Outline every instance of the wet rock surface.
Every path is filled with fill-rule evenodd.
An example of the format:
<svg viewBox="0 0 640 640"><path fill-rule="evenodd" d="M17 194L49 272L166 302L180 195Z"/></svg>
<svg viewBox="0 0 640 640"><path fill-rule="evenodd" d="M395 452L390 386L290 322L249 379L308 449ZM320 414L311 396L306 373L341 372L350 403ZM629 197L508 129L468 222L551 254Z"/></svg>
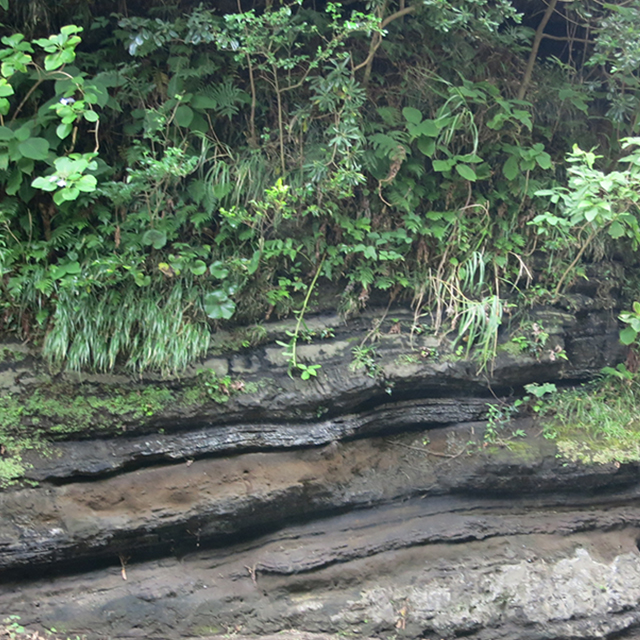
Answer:
<svg viewBox="0 0 640 640"><path fill-rule="evenodd" d="M8 488L0 493L0 614L20 616L23 625L98 638L187 638L221 636L325 640L341 637L523 639L606 638L640 636L640 470L636 464L582 465L557 458L554 444L541 437L539 425L525 417L517 425L527 436L489 447L484 440L486 405L530 382L582 380L619 358L615 314L591 302L579 312L540 311L550 335L549 349L526 358L503 349L490 376L470 361L433 357L444 346L428 337L382 331L376 344L375 375L350 367L352 347L371 329L365 318L347 331L333 318L310 320L310 327L333 327L334 338L301 347L301 357L323 364L319 380L307 383L287 377L281 351L271 343L240 355L214 356L206 366L257 387L251 393L237 393L223 404L170 406L116 433L83 440L61 439L29 455L29 476L37 485ZM33 381L16 366L4 368L4 378L20 390ZM555 347L565 348L568 361L553 358ZM116 380L93 379L90 384L116 384ZM174 389L190 382L186 379L168 382Z"/></svg>

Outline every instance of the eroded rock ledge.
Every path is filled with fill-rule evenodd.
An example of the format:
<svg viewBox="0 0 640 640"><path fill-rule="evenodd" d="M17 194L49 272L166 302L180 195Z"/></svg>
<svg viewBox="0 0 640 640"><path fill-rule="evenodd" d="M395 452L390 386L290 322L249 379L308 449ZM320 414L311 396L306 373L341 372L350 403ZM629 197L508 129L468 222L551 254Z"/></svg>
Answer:
<svg viewBox="0 0 640 640"><path fill-rule="evenodd" d="M633 637L640 620L640 506L640 476L637 464L581 465L556 458L554 444L540 437L540 426L525 418L519 425L528 435L509 448L484 446L486 405L532 381L581 381L618 358L616 314L590 300L578 311L543 310L532 316L551 334L547 350L526 357L503 347L491 376L477 373L477 364L454 357L446 342L408 334L409 313L393 312L393 331L383 323L376 346L374 377L350 366L352 349L371 328L375 313L345 327L333 316L310 320L311 329L332 328L333 337L301 347L301 356L323 365L319 379L308 383L287 377L281 351L272 342L244 353L213 356L205 366L246 386L222 405L212 401L166 405L147 417L119 416L118 427L78 441L63 433L45 449L30 453L28 475L38 486L11 487L0 494L0 567L3 573L0 613L21 616L22 623L95 638L169 638L237 634L262 635L293 629L298 634L347 634L359 637L517 639ZM28 361L4 367L4 385L26 395L34 385L34 364ZM63 381L68 387L103 394L126 381L94 378L79 382ZM188 377L177 381L129 381L130 390L160 384L177 397L196 382ZM278 339L288 327L285 322L270 329L269 340ZM568 361L552 357L555 347L566 350Z"/></svg>

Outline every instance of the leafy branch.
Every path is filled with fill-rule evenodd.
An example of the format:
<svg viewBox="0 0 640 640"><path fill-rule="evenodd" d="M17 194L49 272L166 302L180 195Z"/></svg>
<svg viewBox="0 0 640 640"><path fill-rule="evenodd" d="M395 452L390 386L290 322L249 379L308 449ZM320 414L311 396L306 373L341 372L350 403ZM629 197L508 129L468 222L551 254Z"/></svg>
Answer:
<svg viewBox="0 0 640 640"><path fill-rule="evenodd" d="M304 319L305 314L307 310L311 296L321 272L326 256L322 257L314 276L308 287L301 309L296 312L297 321L293 332L287 331L287 335L292 339L287 343L277 340L277 344L285 348L284 356L288 359L289 369L289 375L293 377L293 371L300 371L302 380L308 380L312 377L316 377L321 365L317 364L313 364L307 365L298 361L297 346L302 331L307 329Z"/></svg>

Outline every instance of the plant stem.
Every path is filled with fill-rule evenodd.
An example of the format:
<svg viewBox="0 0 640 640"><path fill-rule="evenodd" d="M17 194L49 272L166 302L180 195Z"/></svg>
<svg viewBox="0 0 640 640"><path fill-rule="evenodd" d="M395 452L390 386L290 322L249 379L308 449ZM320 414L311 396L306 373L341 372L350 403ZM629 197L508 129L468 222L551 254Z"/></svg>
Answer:
<svg viewBox="0 0 640 640"><path fill-rule="evenodd" d="M326 253L323 257L309 286L302 306L298 313L298 317L291 344L291 354L292 352L290 363L293 368L297 368L298 365L296 351L298 337L309 302L312 293L321 271L324 262L326 258Z"/></svg>
<svg viewBox="0 0 640 640"><path fill-rule="evenodd" d="M529 58L523 79L518 92L517 100L523 100L526 94L529 85L531 81L532 75L536 60L539 47L544 35L544 30L556 6L558 0L550 0L542 19L536 31Z"/></svg>
<svg viewBox="0 0 640 640"><path fill-rule="evenodd" d="M281 175L284 179L285 169L284 134L282 104L282 95L279 87L278 72L276 65L272 67L274 79L274 87L276 92L278 116L279 140L281 171Z"/></svg>
<svg viewBox="0 0 640 640"><path fill-rule="evenodd" d="M563 274L559 281L554 293L554 299L558 296L563 283L567 276L570 272L576 265L579 261L587 248L598 232L598 230L594 229L580 249L578 253L570 265Z"/></svg>

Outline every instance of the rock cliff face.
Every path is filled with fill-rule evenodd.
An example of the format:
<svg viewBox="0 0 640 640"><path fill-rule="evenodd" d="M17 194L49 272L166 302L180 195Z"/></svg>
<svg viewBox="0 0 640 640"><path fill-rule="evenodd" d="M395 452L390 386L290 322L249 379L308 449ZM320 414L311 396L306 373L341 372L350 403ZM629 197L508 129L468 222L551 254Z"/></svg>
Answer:
<svg viewBox="0 0 640 640"><path fill-rule="evenodd" d="M82 440L57 427L63 419L46 410L38 419L57 439L24 455L27 477L35 486L10 486L0 493L0 614L20 616L22 625L97 638L176 638L226 634L263 635L292 630L292 638L311 638L310 633L389 638L545 639L634 637L640 622L640 478L636 464L581 465L557 458L554 443L541 438L539 425L525 415L516 426L528 435L509 446L485 446L486 404L517 393L528 382L578 382L620 358L615 313L583 295L575 311L546 309L531 316L551 336L545 346L526 356L503 346L490 374L477 372L476 362L459 358L434 337L410 334L411 317L401 310L380 324L373 312L346 326L332 316L310 319L309 329L328 337L300 346L300 357L323 366L316 380L290 379L277 339L284 337L288 323L273 325L262 346L213 357L203 366L214 373L167 381L89 377L63 380L65 392L101 397L162 387L164 404L146 412L122 410L116 429L86 429ZM38 390L37 364L28 360L3 367L0 384L21 399ZM352 351L376 325L376 347L354 364ZM89 413L96 426L105 417ZM555 357L564 348L568 360Z"/></svg>

